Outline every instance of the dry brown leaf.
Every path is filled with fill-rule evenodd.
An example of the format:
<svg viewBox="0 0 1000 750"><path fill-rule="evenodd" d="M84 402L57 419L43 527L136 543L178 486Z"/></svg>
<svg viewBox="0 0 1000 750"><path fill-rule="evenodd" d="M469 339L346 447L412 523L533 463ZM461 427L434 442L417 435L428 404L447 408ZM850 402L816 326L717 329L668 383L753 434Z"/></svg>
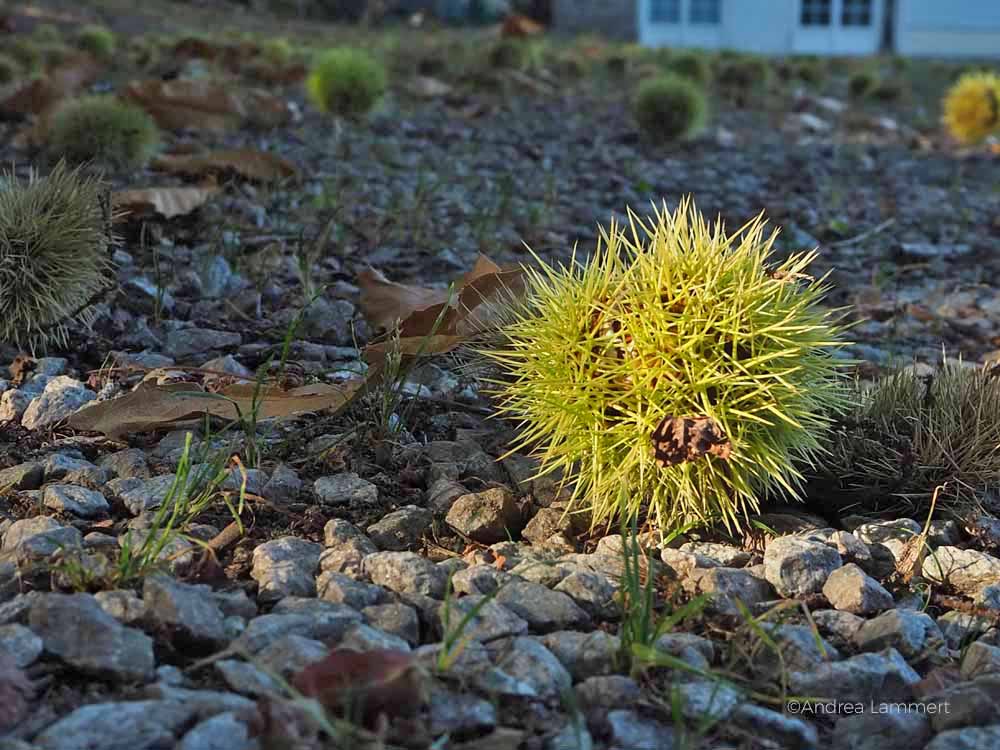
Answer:
<svg viewBox="0 0 1000 750"><path fill-rule="evenodd" d="M517 295L523 288L523 276L520 269L504 270L484 255L479 255L473 269L454 282L450 309L444 310L449 303L449 290L420 287L395 283L387 279L379 271L367 270L359 274L360 305L367 319L376 328L389 329L399 320L401 337L422 337L434 334L444 336L470 336L482 330L493 320L487 309L507 298Z"/></svg>
<svg viewBox="0 0 1000 750"><path fill-rule="evenodd" d="M146 110L163 129L191 128L218 131L232 130L246 124L264 127L275 127L290 122L291 114L286 101L260 90L243 91L217 81L182 79L168 81L158 80L136 81L128 84L124 95Z"/></svg>
<svg viewBox="0 0 1000 750"><path fill-rule="evenodd" d="M265 182L275 181L296 176L298 172L297 167L287 160L269 153L245 149L215 151L202 154L164 155L155 158L151 164L152 168L171 173L200 176L210 174L233 172L245 178Z"/></svg>
<svg viewBox="0 0 1000 750"><path fill-rule="evenodd" d="M723 432L718 422L708 417L668 417L663 419L651 436L655 461L663 468L699 459L707 455L712 455L725 460L731 455L732 445Z"/></svg>
<svg viewBox="0 0 1000 750"><path fill-rule="evenodd" d="M352 718L358 718L371 728L381 713L388 717L409 716L417 711L425 699L419 672L411 653L388 649L360 652L348 649L338 649L331 652L322 660L306 667L293 678L292 686L305 696L314 698L331 712L346 713Z"/></svg>
<svg viewBox="0 0 1000 750"><path fill-rule="evenodd" d="M229 386L216 395L200 392L198 384L182 382L157 385L151 381L144 381L128 394L84 408L71 416L67 423L74 429L99 432L113 438L136 432L151 430L211 415L226 419L238 419L236 403L244 416L251 414L255 383L242 383ZM338 385L314 384L285 391L271 387L262 389L259 399L258 419L289 416L296 413L326 410L341 411L361 395L368 380L359 378Z"/></svg>
<svg viewBox="0 0 1000 750"><path fill-rule="evenodd" d="M165 187L127 190L113 193L113 205L134 214L156 213L168 219L176 216L185 215L200 207L220 190L216 185L206 187Z"/></svg>
<svg viewBox="0 0 1000 750"><path fill-rule="evenodd" d="M92 56L80 53L69 58L59 65L49 70L46 75L15 86L0 102L0 111L17 114L40 114L53 108L59 101L80 91L97 79L102 67Z"/></svg>
<svg viewBox="0 0 1000 750"><path fill-rule="evenodd" d="M505 19L502 26L501 32L503 36L514 37L521 37L538 35L544 31L545 27L532 19L520 14L510 14Z"/></svg>

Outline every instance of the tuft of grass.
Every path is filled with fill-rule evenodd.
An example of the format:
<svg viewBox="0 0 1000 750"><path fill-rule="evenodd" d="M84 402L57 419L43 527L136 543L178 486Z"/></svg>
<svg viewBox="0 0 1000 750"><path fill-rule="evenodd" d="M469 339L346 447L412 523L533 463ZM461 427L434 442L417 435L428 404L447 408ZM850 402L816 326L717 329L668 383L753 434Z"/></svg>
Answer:
<svg viewBox="0 0 1000 750"><path fill-rule="evenodd" d="M20 63L27 71L31 72L37 70L40 66L42 62L42 55L37 44L27 38L16 38L5 45L5 53Z"/></svg>
<svg viewBox="0 0 1000 750"><path fill-rule="evenodd" d="M91 320L91 303L107 288L111 270L110 252L114 239L109 230L110 220L105 191L98 179L85 177L59 163L46 178L32 172L26 182L9 173L0 182L0 340L33 349L51 344L65 344L67 333L66 324L75 320L84 324Z"/></svg>
<svg viewBox="0 0 1000 750"><path fill-rule="evenodd" d="M1000 413L1000 376L988 369L947 362L925 378L910 369L883 378L867 391L856 390L852 397L856 405L833 432L830 457L824 462L822 485L837 488L853 506L852 512L893 512L909 516L928 512L937 489L943 485L935 504L947 514L961 516L977 508L987 493L1000 488Z"/></svg>
<svg viewBox="0 0 1000 750"><path fill-rule="evenodd" d="M692 137L703 129L708 117L708 104L703 90L692 81L676 75L666 74L642 81L638 86L633 107L634 116L642 132L653 142L673 141Z"/></svg>
<svg viewBox="0 0 1000 750"><path fill-rule="evenodd" d="M94 25L88 25L81 28L77 34L76 39L77 46L100 60L108 60L113 56L117 45L117 41L114 33L104 26Z"/></svg>
<svg viewBox="0 0 1000 750"><path fill-rule="evenodd" d="M378 101L387 89L387 75L383 65L363 50L347 47L330 49L320 56L314 65L307 79L307 91L312 102L320 111L345 116L359 116L368 112Z"/></svg>
<svg viewBox="0 0 1000 750"><path fill-rule="evenodd" d="M819 305L828 287L804 273L816 252L796 254L776 264L770 263L776 232L767 237L762 214L729 236L720 222L709 225L687 198L672 215L665 206L645 220L630 212L628 230L613 222L588 263L553 267L536 258L539 267L526 269L528 296L500 333L500 343L481 352L506 374L491 381L502 414L519 421L522 433L511 450L530 452L540 460L540 475L558 471L575 481L573 504L585 503L595 524L647 517L664 533L688 523L722 522L731 529L741 529L767 493L777 492L798 498L802 482L800 462L811 462L822 453L822 440L836 413L848 408L834 351L842 345L837 315Z"/></svg>
<svg viewBox="0 0 1000 750"><path fill-rule="evenodd" d="M121 101L112 96L96 95L69 102L61 107L53 117L48 135L48 147L52 153L78 163L92 160L116 166L142 166L153 156L160 142L159 131L152 117L136 105Z"/></svg>
<svg viewBox="0 0 1000 750"><path fill-rule="evenodd" d="M277 65L286 65L290 63L294 56L294 48L290 42L284 38L275 38L266 40L261 46L261 53L266 60L271 63Z"/></svg>

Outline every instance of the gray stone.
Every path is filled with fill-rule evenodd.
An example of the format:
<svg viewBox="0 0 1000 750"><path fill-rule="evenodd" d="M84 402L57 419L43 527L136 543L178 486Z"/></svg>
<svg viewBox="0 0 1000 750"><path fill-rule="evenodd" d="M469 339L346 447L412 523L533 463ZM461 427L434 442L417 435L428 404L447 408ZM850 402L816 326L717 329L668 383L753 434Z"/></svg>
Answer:
<svg viewBox="0 0 1000 750"><path fill-rule="evenodd" d="M284 693L282 685L273 677L256 666L246 662L234 659L226 659L215 662L213 666L230 688L236 692L255 697L259 697L269 695L280 696Z"/></svg>
<svg viewBox="0 0 1000 750"><path fill-rule="evenodd" d="M559 630L569 630L582 628L590 624L590 619L586 612L567 595L558 591L553 591L539 584L515 579L500 588L496 595L495 600L526 620L533 631L543 633Z"/></svg>
<svg viewBox="0 0 1000 750"><path fill-rule="evenodd" d="M689 633L678 632L674 633L666 633L657 638L652 644L654 650L681 660L698 670L707 671L715 658L715 647L711 640Z"/></svg>
<svg viewBox="0 0 1000 750"><path fill-rule="evenodd" d="M33 745L41 750L153 750L175 747L175 735L190 718L193 712L192 706L169 700L145 700L141 701L99 703L82 706L49 726L34 738Z"/></svg>
<svg viewBox="0 0 1000 750"><path fill-rule="evenodd" d="M156 682L146 686L139 691L141 697L175 702L189 707L193 710L194 718L200 719L228 711L244 713L254 708L254 702L245 697L225 691L186 688L163 682Z"/></svg>
<svg viewBox="0 0 1000 750"><path fill-rule="evenodd" d="M56 376L49 381L41 395L30 403L22 415L21 423L25 428L34 430L48 428L68 417L96 398L97 394L87 388L79 381L67 376Z"/></svg>
<svg viewBox="0 0 1000 750"><path fill-rule="evenodd" d="M851 563L831 573L822 589L824 595L834 608L856 614L872 614L893 607L893 597L880 583L868 575L857 564Z"/></svg>
<svg viewBox="0 0 1000 750"><path fill-rule="evenodd" d="M589 633L570 631L557 631L537 638L563 665L576 682L595 676L612 674L617 668L621 645L619 638L599 630Z"/></svg>
<svg viewBox="0 0 1000 750"><path fill-rule="evenodd" d="M846 612L831 609L827 610L817 610L811 613L813 619L821 633L832 637L842 643L852 642L855 634L865 621L862 617Z"/></svg>
<svg viewBox="0 0 1000 750"><path fill-rule="evenodd" d="M383 632L366 624L355 624L348 629L337 647L363 652L382 650L393 650L407 652L411 650L408 642L401 637Z"/></svg>
<svg viewBox="0 0 1000 750"><path fill-rule="evenodd" d="M427 559L413 552L378 552L364 558L362 562L363 573L374 583L397 593L419 594L438 599L444 598L448 578L446 572Z"/></svg>
<svg viewBox="0 0 1000 750"><path fill-rule="evenodd" d="M768 743L775 747L791 750L812 750L819 747L818 732L814 726L794 716L788 716L776 711L749 703L742 703L733 712L731 721L745 731L748 735Z"/></svg>
<svg viewBox="0 0 1000 750"><path fill-rule="evenodd" d="M376 523L367 528L367 533L372 542L381 550L396 551L411 550L419 545L424 534L430 527L433 521L433 516L430 511L413 505L408 505L384 516Z"/></svg>
<svg viewBox="0 0 1000 750"><path fill-rule="evenodd" d="M825 641L809 626L789 624L761 623L760 627L769 637L780 653L775 653L774 649L758 643L755 635L751 635L752 642L757 643L759 651L754 661L755 668L778 676L782 670L804 671L815 668L825 663L839 660L841 656L837 649Z"/></svg>
<svg viewBox="0 0 1000 750"><path fill-rule="evenodd" d="M673 750L677 745L673 729L658 721L644 717L634 710L616 710L608 713L606 719L610 729L609 746L615 750Z"/></svg>
<svg viewBox="0 0 1000 750"><path fill-rule="evenodd" d="M212 351L236 347L242 343L242 338L239 333L208 329L194 328L185 328L171 331L167 334L163 352L176 360L180 360Z"/></svg>
<svg viewBox="0 0 1000 750"><path fill-rule="evenodd" d="M23 668L30 666L39 658L43 650L43 640L29 628L19 624L0 625L0 653L7 653L16 667Z"/></svg>
<svg viewBox="0 0 1000 750"><path fill-rule="evenodd" d="M570 721L558 732L547 739L543 750L593 750L594 743L586 723L581 715L575 714L570 717Z"/></svg>
<svg viewBox="0 0 1000 750"><path fill-rule="evenodd" d="M374 505L378 500L378 490L375 485L352 472L346 472L317 478L313 485L314 493L321 504L331 506L339 506L344 505L352 507L368 505Z"/></svg>
<svg viewBox="0 0 1000 750"><path fill-rule="evenodd" d="M575 686L575 693L581 709L590 712L629 707L641 701L642 691L638 683L630 677L618 674L589 676Z"/></svg>
<svg viewBox="0 0 1000 750"><path fill-rule="evenodd" d="M946 583L961 593L972 596L985 586L1000 581L1000 560L985 553L972 549L964 549L956 547L943 546L927 554L922 564L922 574L928 580L934 583Z"/></svg>
<svg viewBox="0 0 1000 750"><path fill-rule="evenodd" d="M62 482L69 485L84 482L94 486L99 486L110 479L109 471L76 456L63 453L55 453L48 456L44 464L45 483Z"/></svg>
<svg viewBox="0 0 1000 750"><path fill-rule="evenodd" d="M30 405L36 394L32 394L22 389L11 389L3 392L0 396L0 422L15 422L19 420Z"/></svg>
<svg viewBox="0 0 1000 750"><path fill-rule="evenodd" d="M905 657L915 657L934 645L934 642L943 643L943 635L934 620L928 614L907 610L893 609L865 622L854 635L854 643L860 651L878 651L891 646Z"/></svg>
<svg viewBox="0 0 1000 750"><path fill-rule="evenodd" d="M754 574L750 570L721 567L691 569L683 583L684 589L695 595L707 595L706 609L711 612L723 614L737 614L741 611L736 602L741 602L748 608L763 602L770 601L774 596L774 590L768 581Z"/></svg>
<svg viewBox="0 0 1000 750"><path fill-rule="evenodd" d="M989 584L979 589L973 597L973 602L976 606L993 610L1000 610L1000 583L996 584Z"/></svg>
<svg viewBox="0 0 1000 750"><path fill-rule="evenodd" d="M621 612L620 603L615 599L619 589L606 576L593 572L577 571L571 573L560 581L555 587L556 591L562 592L568 595L594 619L607 621L619 619Z"/></svg>
<svg viewBox="0 0 1000 750"><path fill-rule="evenodd" d="M773 539L766 547L764 558L765 577L782 597L797 597L819 592L831 573L842 566L842 558L836 550L822 543L814 542L795 536L786 536Z"/></svg>
<svg viewBox="0 0 1000 750"><path fill-rule="evenodd" d="M751 557L750 553L735 546L723 544L704 542L687 542L680 546L680 551L700 556L711 560L718 566L734 568L741 568L750 562ZM711 567L706 564L698 567Z"/></svg>
<svg viewBox="0 0 1000 750"><path fill-rule="evenodd" d="M6 488L15 491L34 490L39 488L42 484L44 473L42 464L37 462L25 462L0 471L0 489Z"/></svg>
<svg viewBox="0 0 1000 750"><path fill-rule="evenodd" d="M107 514L109 506L105 497L100 492L69 484L50 484L44 489L43 502L46 507L54 511L67 513L82 518L96 518Z"/></svg>
<svg viewBox="0 0 1000 750"><path fill-rule="evenodd" d="M493 704L470 694L454 692L436 687L432 688L429 703L428 731L434 736L446 734L458 735L463 734L481 734L494 728L497 721L497 711Z"/></svg>
<svg viewBox="0 0 1000 750"><path fill-rule="evenodd" d="M793 694L851 702L906 702L912 698L912 686L920 681L920 675L913 670L895 649L890 648L880 653L862 653L837 662L825 663L814 669L790 672L788 678L789 688Z"/></svg>
<svg viewBox="0 0 1000 750"><path fill-rule="evenodd" d="M204 720L189 730L175 746L175 750L256 750L258 744L256 740L251 738L247 724L243 719L231 712L225 712Z"/></svg>
<svg viewBox="0 0 1000 750"><path fill-rule="evenodd" d="M516 679L530 686L536 696L542 699L556 699L572 686L572 678L569 672L552 652L537 640L529 637L517 637L488 644L488 651L494 654L494 662L497 667Z"/></svg>
<svg viewBox="0 0 1000 750"><path fill-rule="evenodd" d="M996 632L994 622L989 618L962 612L955 610L951 610L938 617L937 623L949 648L959 650L965 645L978 639L990 638Z"/></svg>
<svg viewBox="0 0 1000 750"><path fill-rule="evenodd" d="M327 601L346 604L356 609L372 606L386 600L389 593L381 587L356 580L346 575L332 571L324 571L318 577L316 583L318 597Z"/></svg>
<svg viewBox="0 0 1000 750"><path fill-rule="evenodd" d="M923 747L932 734L929 717L918 711L896 710L884 710L880 708L876 711L866 711L858 714L838 716L831 739L832 750L912 750Z"/></svg>
<svg viewBox="0 0 1000 750"><path fill-rule="evenodd" d="M276 639L258 652L254 663L268 674L280 676L286 680L309 665L320 661L328 655L331 648L321 641L292 633ZM348 625L348 631L357 625Z"/></svg>
<svg viewBox="0 0 1000 750"><path fill-rule="evenodd" d="M86 594L67 595L50 593L34 602L29 613L29 627L43 640L45 651L59 658L74 668L87 673L124 681L142 681L151 678L155 664L152 639L138 630L124 626L104 611L93 596Z"/></svg>
<svg viewBox="0 0 1000 750"><path fill-rule="evenodd" d="M923 700L929 705L928 714L934 730L940 732L946 730L969 726L981 726L995 723L997 718L997 705L1000 700L1000 674L989 673L966 682L961 682ZM936 710L931 711L931 704Z"/></svg>
<svg viewBox="0 0 1000 750"><path fill-rule="evenodd" d="M442 603L439 610L439 616L445 636L451 636L466 616L470 616L458 637L481 641L493 640L502 637L523 635L528 632L528 623L508 608L481 595L469 595L458 598L453 598Z"/></svg>
<svg viewBox="0 0 1000 750"><path fill-rule="evenodd" d="M168 474L153 477L118 493L119 498L129 511L136 516L146 511L158 508L169 496L175 481L175 474Z"/></svg>
<svg viewBox="0 0 1000 750"><path fill-rule="evenodd" d="M250 621L244 631L235 641L236 645L253 655L280 638L292 634L323 641L340 639L351 625L362 621L361 614L345 605L338 605L327 602L316 602L327 606L320 610L286 613L273 613L259 616Z"/></svg>
<svg viewBox="0 0 1000 750"><path fill-rule="evenodd" d="M521 532L522 538L531 542L533 546L540 547L562 549L572 552L576 548L573 539L573 518L564 507L545 507L539 509L531 518Z"/></svg>
<svg viewBox="0 0 1000 750"><path fill-rule="evenodd" d="M40 559L49 557L61 549L81 546L82 539L81 534L76 528L61 525L53 518L46 516L36 516L12 522L3 537L3 551L14 553L17 557Z"/></svg>
<svg viewBox="0 0 1000 750"><path fill-rule="evenodd" d="M476 564L464 568L452 574L452 589L457 594L466 594L489 595L495 593L506 577L508 575L498 570L493 566L485 564Z"/></svg>
<svg viewBox="0 0 1000 750"><path fill-rule="evenodd" d="M104 611L123 624L130 625L140 622L145 615L145 603L132 590L108 590L98 592L93 596Z"/></svg>
<svg viewBox="0 0 1000 750"><path fill-rule="evenodd" d="M1000 724L993 724L989 726L957 729L941 732L925 746L924 750L995 750L1000 744Z"/></svg>
<svg viewBox="0 0 1000 750"><path fill-rule="evenodd" d="M109 454L101 458L98 465L108 470L117 478L131 478L148 479L151 475L145 452L136 448L129 448Z"/></svg>
<svg viewBox="0 0 1000 750"><path fill-rule="evenodd" d="M253 564L250 575L258 584L258 601L271 602L286 596L315 596L316 592L315 574L322 551L321 545L293 537L284 537L263 543L255 548L253 554Z"/></svg>
<svg viewBox="0 0 1000 750"><path fill-rule="evenodd" d="M490 544L502 541L516 536L522 526L520 511L512 493L504 487L495 487L482 492L466 494L456 499L447 514L446 521L449 525L465 537L479 543Z"/></svg>
<svg viewBox="0 0 1000 750"><path fill-rule="evenodd" d="M294 469L284 464L280 464L273 471L270 478L263 488L263 496L273 503L280 505L288 504L296 500L304 484Z"/></svg>
<svg viewBox="0 0 1000 750"><path fill-rule="evenodd" d="M1000 647L977 641L969 645L962 660L961 667L961 672L963 679L970 680L984 674L1000 672Z"/></svg>
<svg viewBox="0 0 1000 750"><path fill-rule="evenodd" d="M204 644L220 646L226 639L223 613L210 587L183 583L165 575L152 575L145 578L143 588L143 602L147 621L168 626L184 639Z"/></svg>
<svg viewBox="0 0 1000 750"><path fill-rule="evenodd" d="M417 646L421 643L420 632L420 621L416 609L408 605L400 603L388 603L366 607L360 611L367 622L374 627L403 639L411 646Z"/></svg>
<svg viewBox="0 0 1000 750"><path fill-rule="evenodd" d="M685 682L674 683L670 690L677 696L681 714L687 719L693 721L720 720L731 715L744 700L743 693L723 681L695 678Z"/></svg>
<svg viewBox="0 0 1000 750"><path fill-rule="evenodd" d="M432 483L426 494L426 504L435 516L445 516L455 501L459 497L467 493L467 489L456 481L446 478L442 478Z"/></svg>

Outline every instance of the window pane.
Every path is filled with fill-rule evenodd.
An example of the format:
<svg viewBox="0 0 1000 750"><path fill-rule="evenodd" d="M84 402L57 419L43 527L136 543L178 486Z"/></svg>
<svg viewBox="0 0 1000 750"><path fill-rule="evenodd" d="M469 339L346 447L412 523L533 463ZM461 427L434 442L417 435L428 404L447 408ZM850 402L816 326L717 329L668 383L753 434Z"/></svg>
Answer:
<svg viewBox="0 0 1000 750"><path fill-rule="evenodd" d="M872 4L871 0L843 0L843 5L841 23L844 26L867 26L872 24Z"/></svg>
<svg viewBox="0 0 1000 750"><path fill-rule="evenodd" d="M800 24L804 26L810 26L829 25L831 21L831 6L832 0L802 0Z"/></svg>
<svg viewBox="0 0 1000 750"><path fill-rule="evenodd" d="M679 23L680 19L680 0L650 0L650 22L657 23Z"/></svg>
<svg viewBox="0 0 1000 750"><path fill-rule="evenodd" d="M690 23L697 24L716 24L720 23L721 12L720 8L721 0L691 0L690 13Z"/></svg>

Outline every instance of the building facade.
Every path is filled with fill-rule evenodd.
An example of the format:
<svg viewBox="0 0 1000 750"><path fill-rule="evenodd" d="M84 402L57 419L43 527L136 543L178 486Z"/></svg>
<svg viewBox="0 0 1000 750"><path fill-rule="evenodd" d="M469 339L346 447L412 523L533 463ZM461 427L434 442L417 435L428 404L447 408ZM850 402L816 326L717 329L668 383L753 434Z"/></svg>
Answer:
<svg viewBox="0 0 1000 750"><path fill-rule="evenodd" d="M914 56L968 57L1000 57L1000 0L553 0L553 22L555 29L571 33L598 32L613 38L634 40L649 46L721 48L768 54L870 55L886 50Z"/></svg>

